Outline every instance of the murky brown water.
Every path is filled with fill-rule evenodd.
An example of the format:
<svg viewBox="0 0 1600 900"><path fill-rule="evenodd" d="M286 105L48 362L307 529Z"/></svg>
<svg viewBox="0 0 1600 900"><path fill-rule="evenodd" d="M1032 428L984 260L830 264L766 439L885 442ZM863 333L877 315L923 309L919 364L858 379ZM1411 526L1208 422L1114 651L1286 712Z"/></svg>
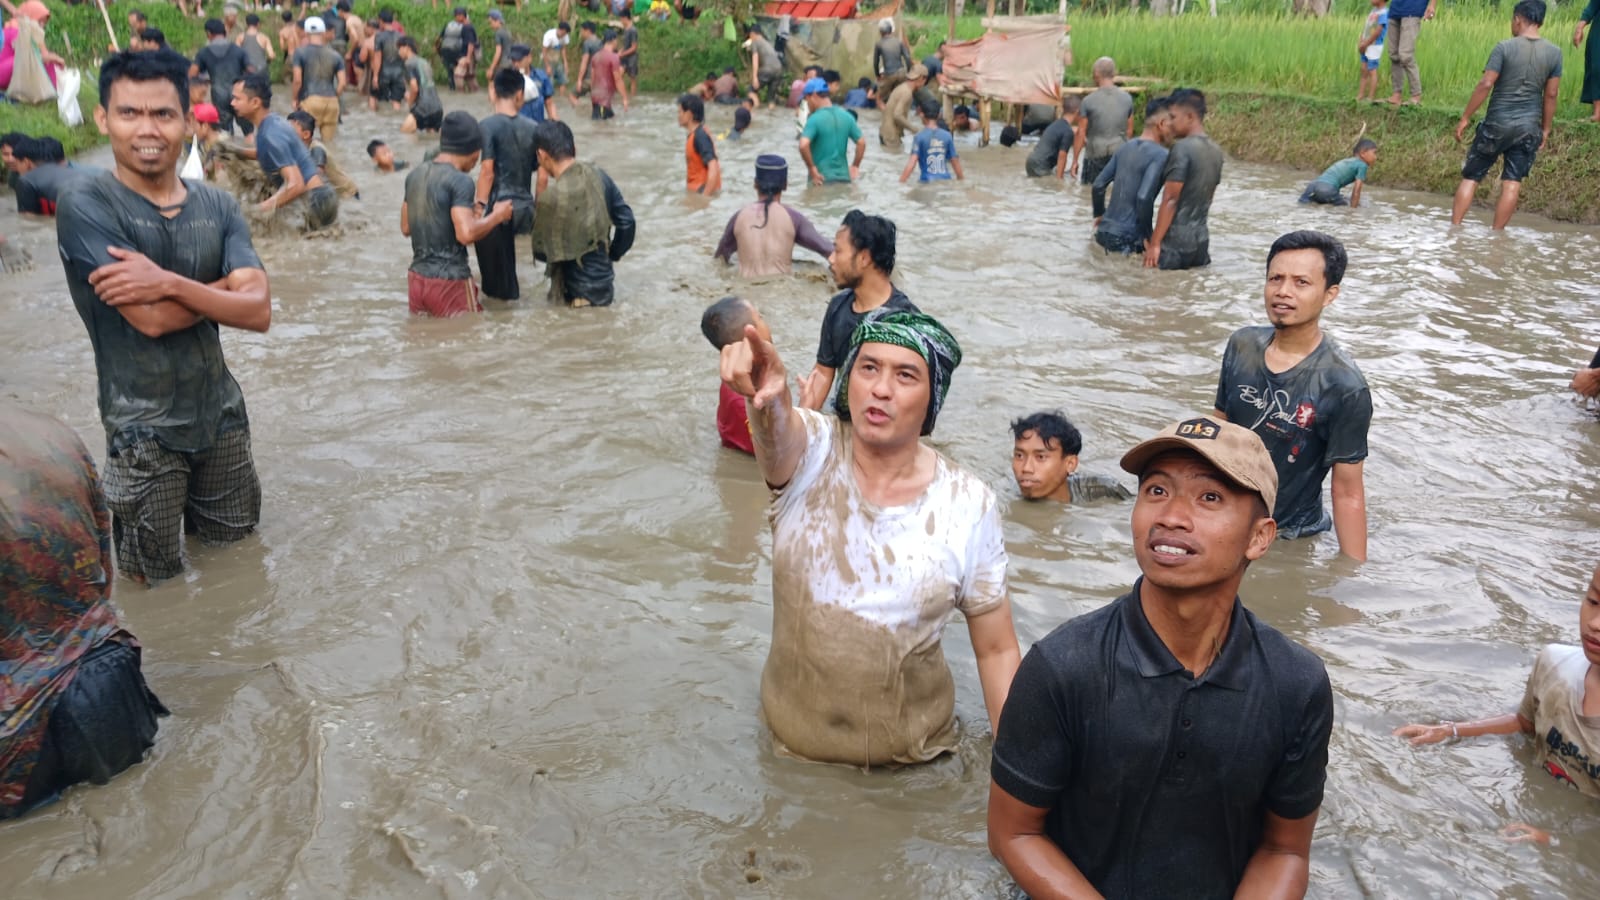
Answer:
<svg viewBox="0 0 1600 900"><path fill-rule="evenodd" d="M29 897L991 897L1007 882L984 846L988 742L970 644L958 623L946 640L967 733L958 754L922 768L870 775L775 758L757 712L770 615L765 495L752 461L719 448L715 434L716 358L697 330L701 309L736 283L708 256L761 151L786 151L801 181L788 118L760 117L749 141L723 145L730 189L708 204L681 194L683 137L667 100L653 97L614 125L577 124L580 155L604 163L643 222L637 247L621 266L617 307L577 312L547 304L533 264L523 264L525 301L471 320L413 321L406 316L408 245L397 232L401 177L370 175L360 148L380 133L415 163L422 153L388 118L353 113L336 146L366 197L344 207L344 239L262 242L277 307L270 334L227 333L228 359L246 394L266 501L260 536L225 549L197 548L189 574L152 591L119 583L117 598L146 647L148 679L171 709L152 759L107 787L75 789L58 805L0 830L0 894ZM1596 884L1595 806L1533 771L1527 742L1494 738L1413 752L1388 735L1410 717L1467 717L1513 709L1537 647L1574 636L1579 590L1594 562L1599 426L1564 398L1569 371L1600 339L1591 288L1600 278L1595 234L1524 216L1508 234L1447 230L1447 198L1373 190L1369 209L1332 211L1295 206L1303 175L1230 162L1214 215L1213 267L1197 273L1149 273L1091 251L1087 193L1021 178L1023 150L967 151L968 183L942 189L906 188L877 147L858 188L798 191L789 199L828 231L854 205L891 216L900 227L898 283L957 333L967 351L935 443L1010 499L1008 418L1041 407L1065 407L1086 433L1085 470L1112 472L1121 450L1183 412L1209 408L1225 335L1260 320L1260 270L1269 240L1290 227L1325 227L1350 245L1351 275L1326 324L1363 365L1376 399L1368 477L1373 562L1359 568L1337 559L1333 537L1276 546L1245 581L1247 603L1327 661L1339 699L1329 789L1314 848L1315 895L1581 897ZM92 354L53 257L50 228L6 214L0 229L30 244L41 265L33 275L0 277L0 392L68 420L100 452ZM1007 531L1018 629L1025 647L1062 621L1117 597L1135 577L1125 505L1073 510L1011 503ZM818 264L794 280L742 288L762 306L793 369L810 358L829 287ZM1549 850L1503 844L1495 830L1515 819L1590 835Z"/></svg>

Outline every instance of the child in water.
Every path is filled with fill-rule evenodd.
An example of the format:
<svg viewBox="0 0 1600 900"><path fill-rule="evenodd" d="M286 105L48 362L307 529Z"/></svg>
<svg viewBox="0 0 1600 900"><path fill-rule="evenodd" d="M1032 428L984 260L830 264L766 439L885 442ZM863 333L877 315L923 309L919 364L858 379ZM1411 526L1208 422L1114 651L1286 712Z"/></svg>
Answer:
<svg viewBox="0 0 1600 900"><path fill-rule="evenodd" d="M951 133L942 126L939 120L941 110L937 101L930 100L921 105L920 112L924 127L915 135L910 156L899 178L902 183L908 181L912 172L920 168L919 182L943 181L951 179L953 171L955 179L964 180L964 174Z"/></svg>
<svg viewBox="0 0 1600 900"><path fill-rule="evenodd" d="M1393 732L1416 746L1490 734L1533 734L1538 761L1548 775L1583 794L1600 800L1600 567L1596 568L1579 606L1578 631L1580 646L1553 644L1544 648L1536 659L1518 712L1465 722L1445 722L1433 725L1406 724ZM1502 830L1502 835L1515 842L1555 843L1549 832L1524 823L1513 824Z"/></svg>
<svg viewBox="0 0 1600 900"><path fill-rule="evenodd" d="M730 140L740 140L745 132L750 126L752 122L754 106L754 101L748 96L741 100L741 105L735 112L733 124L730 131L718 137Z"/></svg>
<svg viewBox="0 0 1600 900"><path fill-rule="evenodd" d="M1373 102L1379 101L1377 95L1379 78L1378 71L1383 52L1388 21L1387 0L1371 0L1372 11L1366 18L1358 45L1358 58L1361 69L1358 87L1358 103L1369 100Z"/></svg>
<svg viewBox="0 0 1600 900"><path fill-rule="evenodd" d="M762 340L771 340L770 330L757 309L748 301L735 296L728 296L710 305L703 313L701 326L703 334L719 353L730 344L745 340L745 327L753 324ZM722 445L749 454L754 455L753 441L744 397L735 392L724 383L721 387L716 422Z"/></svg>
<svg viewBox="0 0 1600 900"><path fill-rule="evenodd" d="M403 170L409 165L406 161L395 159L392 151L384 141L373 139L367 147L368 155L373 161L378 172L387 174Z"/></svg>
<svg viewBox="0 0 1600 900"><path fill-rule="evenodd" d="M1330 166L1316 179L1309 183L1299 200L1300 203L1314 203L1328 205L1348 205L1354 209L1359 206L1363 184L1376 160L1378 147L1371 139L1360 139L1353 148L1353 155ZM1344 186L1355 185L1348 200L1341 192Z"/></svg>

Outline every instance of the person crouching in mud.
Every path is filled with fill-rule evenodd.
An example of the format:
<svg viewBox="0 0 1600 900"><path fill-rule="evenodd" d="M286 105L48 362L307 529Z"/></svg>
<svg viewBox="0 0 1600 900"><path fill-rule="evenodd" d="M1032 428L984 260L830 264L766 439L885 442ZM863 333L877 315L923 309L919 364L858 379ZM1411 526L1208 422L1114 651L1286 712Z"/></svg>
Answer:
<svg viewBox="0 0 1600 900"><path fill-rule="evenodd" d="M539 170L532 243L535 260L547 263L551 298L560 297L573 307L609 306L614 298L614 264L629 251L636 235L635 215L610 177L596 165L577 161L573 133L563 121L540 122L534 139Z"/></svg>
<svg viewBox="0 0 1600 900"><path fill-rule="evenodd" d="M960 736L954 713L954 683L939 640L949 615L957 609L966 617L991 728L996 729L1020 656L1011 616L1006 576L1007 558L996 496L986 485L919 440L931 432L962 354L956 340L939 322L919 312L888 310L870 315L854 331L836 396L837 418L795 406L777 349L752 326L722 351L721 372L725 385L746 398L756 458L773 495L773 634L761 684L761 706L778 751L814 761L863 766L925 762L955 748Z"/></svg>
<svg viewBox="0 0 1600 900"><path fill-rule="evenodd" d="M336 220L339 208L338 194L323 179L296 131L281 115L270 112L271 85L265 73L249 73L233 85L232 105L238 117L252 125L255 131L255 147L238 149L240 155L257 161L273 193L257 205L261 211L298 224L299 230L308 231L327 227Z"/></svg>

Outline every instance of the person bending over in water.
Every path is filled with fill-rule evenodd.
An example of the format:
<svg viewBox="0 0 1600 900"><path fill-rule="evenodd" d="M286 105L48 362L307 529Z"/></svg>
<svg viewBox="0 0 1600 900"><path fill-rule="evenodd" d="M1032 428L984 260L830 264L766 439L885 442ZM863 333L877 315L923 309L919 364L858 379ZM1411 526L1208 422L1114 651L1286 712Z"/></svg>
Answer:
<svg viewBox="0 0 1600 900"><path fill-rule="evenodd" d="M1132 516L1134 555L1143 576L1114 603L1073 619L1033 645L1016 674L993 747L988 812L988 846L1030 898L1303 897L1307 891L1312 836L1323 798L1334 705L1323 662L1245 609L1237 595L1249 565L1267 552L1273 542L1276 477L1272 461L1257 436L1238 426L1201 417L1173 424L1123 455L1122 468L1140 479Z"/></svg>
<svg viewBox="0 0 1600 900"><path fill-rule="evenodd" d="M302 109L290 113L286 118L295 129L318 171L325 181L342 197L359 199L359 189L342 169L321 140L315 139L314 134L317 123L311 114Z"/></svg>
<svg viewBox="0 0 1600 900"><path fill-rule="evenodd" d="M303 230L313 230L331 225L337 217L339 208L338 194L322 178L295 129L281 116L270 112L271 86L266 73L249 73L234 84L232 99L234 109L241 120L252 125L255 131L255 146L238 151L246 158L257 160L274 193L259 204L259 210L268 213L280 213L287 221L301 220Z"/></svg>
<svg viewBox="0 0 1600 900"><path fill-rule="evenodd" d="M753 304L737 296L728 296L710 305L703 314L701 324L702 333L720 353L727 345L745 340L745 326L753 326L759 339L771 342L770 329ZM754 454L751 428L745 399L723 382L721 386L716 421L722 445L749 454Z"/></svg>
<svg viewBox="0 0 1600 900"><path fill-rule="evenodd" d="M1014 443L1012 469L1022 497L1026 500L1051 500L1069 504L1104 499L1129 500L1134 496L1120 482L1111 476L1077 474L1082 440L1079 430L1060 412L1039 412L1011 422Z"/></svg>
<svg viewBox="0 0 1600 900"><path fill-rule="evenodd" d="M16 817L56 799L64 788L85 781L101 784L138 762L154 742L158 717L168 713L143 680L139 642L124 628L110 602L113 567L109 512L90 453L73 431L61 422L0 402L0 711L0 820Z"/></svg>
<svg viewBox="0 0 1600 900"><path fill-rule="evenodd" d="M367 145L367 153L374 163L376 170L381 173L390 174L406 169L410 165L407 161L395 159L392 149L382 140L374 139Z"/></svg>
<svg viewBox="0 0 1600 900"><path fill-rule="evenodd" d="M574 136L565 122L547 121L537 126L535 146L539 170L532 245L535 259L548 263L551 297L560 297L575 308L610 305L614 299L614 264L629 251L636 236L636 222L632 211L612 179L597 166L577 161Z"/></svg>
<svg viewBox="0 0 1600 900"><path fill-rule="evenodd" d="M1210 264L1208 218L1211 204L1222 174L1224 155L1222 149L1205 133L1203 123L1207 108L1203 93L1193 89L1178 89L1169 96L1169 135L1177 139L1169 154L1163 170L1163 197L1145 256L1145 267L1169 270L1202 267Z"/></svg>
<svg viewBox="0 0 1600 900"><path fill-rule="evenodd" d="M761 155L756 162L755 185L757 200L741 209L730 218L713 257L728 263L737 252L740 277L752 278L791 273L793 265L792 255L796 244L826 257L833 253L834 245L820 234L803 214L782 204L781 197L787 186L787 162L781 155Z"/></svg>
<svg viewBox="0 0 1600 900"><path fill-rule="evenodd" d="M512 219L512 200L503 199L481 216L474 215L474 182L468 174L477 164L484 143L479 123L466 111L454 111L442 119L439 152L432 162L420 166L407 176L400 220L400 232L411 239L414 257L407 274L410 313L444 318L481 310L476 285L472 282L466 247L488 236L497 226Z"/></svg>
<svg viewBox="0 0 1600 900"><path fill-rule="evenodd" d="M962 353L953 336L931 317L907 310L885 310L855 329L835 400L838 418L794 406L779 352L751 326L721 353L723 383L747 399L756 457L773 495L773 635L760 686L762 710L778 751L815 761L867 767L925 762L955 748L960 734L954 714L954 683L939 640L952 611L966 618L991 729L995 729L1019 658L1006 581L1007 558L996 496L985 484L920 441L932 432Z"/></svg>
<svg viewBox="0 0 1600 900"><path fill-rule="evenodd" d="M1548 775L1589 797L1600 798L1600 568L1595 569L1579 606L1578 626L1579 646L1552 644L1545 647L1536 658L1518 712L1474 720L1430 725L1411 723L1396 729L1394 734L1417 746L1492 734L1533 734L1537 762ZM1554 842L1550 832L1518 822L1501 831L1511 841Z"/></svg>
<svg viewBox="0 0 1600 900"><path fill-rule="evenodd" d="M886 218L867 215L858 210L850 210L836 233L833 253L829 257L830 272L841 291L831 299L824 313L815 365L811 372L799 379L799 406L819 411L833 391L836 371L848 360L852 335L866 315L879 308L918 311L916 306L890 280L895 263L896 231L894 224Z"/></svg>
<svg viewBox="0 0 1600 900"><path fill-rule="evenodd" d="M1361 139L1354 146L1352 156L1335 163L1323 172L1319 177L1308 184L1300 198L1299 203L1314 203L1328 205L1347 205L1353 208L1359 207L1362 189L1370 168L1376 161L1378 148L1376 143L1369 139ZM1354 184L1350 197L1346 198L1342 193L1342 188Z"/></svg>
<svg viewBox="0 0 1600 900"><path fill-rule="evenodd" d="M405 97L409 112L401 127L402 133L439 131L443 115L443 108L435 87L431 64L420 56L414 38L407 36L399 39L397 46L402 60L406 83Z"/></svg>

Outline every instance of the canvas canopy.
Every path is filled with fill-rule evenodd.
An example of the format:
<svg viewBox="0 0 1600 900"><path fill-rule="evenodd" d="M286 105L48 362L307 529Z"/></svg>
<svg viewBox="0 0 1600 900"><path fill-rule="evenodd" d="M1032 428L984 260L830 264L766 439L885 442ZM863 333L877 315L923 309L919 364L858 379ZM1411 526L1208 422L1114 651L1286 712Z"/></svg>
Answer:
<svg viewBox="0 0 1600 900"><path fill-rule="evenodd" d="M1063 59L1066 29L1060 16L1046 16L985 18L984 24L991 30L982 37L972 40L947 43L945 47L944 72L948 92L974 95L984 99L1020 104L1058 104L1062 95Z"/></svg>

